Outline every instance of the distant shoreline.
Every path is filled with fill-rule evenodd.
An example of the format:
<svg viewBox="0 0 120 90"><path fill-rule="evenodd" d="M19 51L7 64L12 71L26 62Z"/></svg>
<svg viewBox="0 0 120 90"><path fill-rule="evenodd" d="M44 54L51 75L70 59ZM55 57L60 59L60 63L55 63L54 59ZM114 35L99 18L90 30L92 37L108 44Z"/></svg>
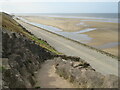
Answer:
<svg viewBox="0 0 120 90"><path fill-rule="evenodd" d="M68 38L61 35L55 33L47 30L46 29L42 29L41 27L41 29L54 34L60 36L64 38L72 41L80 44L84 46L89 48L90 49L94 50L100 53L115 59L119 61L118 57L119 59L119 57L110 53L103 51L99 49L93 47L86 44L82 43L79 42ZM21 20L23 22L36 27L39 28L40 28L40 27L33 25L29 23L25 22Z"/></svg>
<svg viewBox="0 0 120 90"><path fill-rule="evenodd" d="M116 13L30 13L26 14L24 13L20 13L18 14L14 14L16 15L20 16L18 15L27 16L46 16L51 17L66 18L72 18L87 19L95 19L96 21L96 19L102 22L109 22L118 23L118 14Z"/></svg>

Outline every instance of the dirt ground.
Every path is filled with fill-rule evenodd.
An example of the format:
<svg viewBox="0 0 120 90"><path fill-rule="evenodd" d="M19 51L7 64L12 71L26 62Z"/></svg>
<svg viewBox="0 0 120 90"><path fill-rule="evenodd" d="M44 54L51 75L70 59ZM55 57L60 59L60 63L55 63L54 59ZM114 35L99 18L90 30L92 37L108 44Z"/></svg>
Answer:
<svg viewBox="0 0 120 90"><path fill-rule="evenodd" d="M76 88L72 85L74 84L72 84L63 78L59 76L59 75L55 73L55 69L53 63L54 65L54 61L53 60L49 60L47 61L42 65L40 70L38 72L36 76L37 82L35 86L35 87L39 87L40 86L42 88Z"/></svg>

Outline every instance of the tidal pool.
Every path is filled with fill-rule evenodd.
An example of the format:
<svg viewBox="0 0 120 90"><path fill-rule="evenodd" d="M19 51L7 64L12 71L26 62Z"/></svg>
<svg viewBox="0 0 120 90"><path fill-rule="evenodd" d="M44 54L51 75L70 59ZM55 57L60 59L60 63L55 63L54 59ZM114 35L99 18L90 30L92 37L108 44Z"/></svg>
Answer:
<svg viewBox="0 0 120 90"><path fill-rule="evenodd" d="M117 46L120 45L120 42L109 42L111 43L107 43L99 46L93 46L100 49L112 48Z"/></svg>

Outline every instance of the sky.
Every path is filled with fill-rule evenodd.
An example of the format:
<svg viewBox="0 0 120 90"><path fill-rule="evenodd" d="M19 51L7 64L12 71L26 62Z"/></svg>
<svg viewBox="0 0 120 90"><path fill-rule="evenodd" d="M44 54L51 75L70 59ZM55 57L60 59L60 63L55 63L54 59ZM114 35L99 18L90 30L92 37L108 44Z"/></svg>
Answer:
<svg viewBox="0 0 120 90"><path fill-rule="evenodd" d="M25 0L23 1L26 2L119 2L119 0ZM15 2L20 2L24 0L21 0L0 0L1 1L6 2L4 1Z"/></svg>
<svg viewBox="0 0 120 90"><path fill-rule="evenodd" d="M101 0L65 0L63 1L65 2L60 2L64 0L50 0L49 1L47 0L24 0L24 2L19 1L21 0L14 1L16 0L1 0L0 6L0 11L3 11L9 13L117 13L118 11L118 0L103 0L105 1Z"/></svg>

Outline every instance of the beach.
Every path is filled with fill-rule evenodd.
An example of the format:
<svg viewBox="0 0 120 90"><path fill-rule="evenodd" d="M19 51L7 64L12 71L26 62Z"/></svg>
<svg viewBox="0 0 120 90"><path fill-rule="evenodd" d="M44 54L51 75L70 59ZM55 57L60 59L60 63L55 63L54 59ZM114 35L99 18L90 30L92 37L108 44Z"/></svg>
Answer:
<svg viewBox="0 0 120 90"><path fill-rule="evenodd" d="M103 0L97 2L86 0L81 1L63 0L58 0L57 2L54 0L43 0L45 1L40 0L39 2L35 0L24 0L24 2L20 0L16 0L14 3L14 0L2 0L1 7L0 18L1 30L0 28L1 34L1 43L0 41L1 50L0 57L1 55L0 69L0 73L2 77L0 81L0 88L32 88L30 89L53 88L57 89L66 88L88 88L92 89L97 88L118 88L119 84L117 79L120 79L119 71L120 57L118 51L120 47L120 40L118 39L119 29L119 6L117 1L113 1Z"/></svg>
<svg viewBox="0 0 120 90"><path fill-rule="evenodd" d="M69 33L73 34L73 37L75 37L75 35L72 33L77 33L77 35L80 34L80 35L83 34L88 36L89 37L88 42L85 42L86 44L97 48L110 53L114 55L118 56L118 46L120 46L120 45L116 44L114 44L115 43L119 42L118 39L118 23L112 22L104 21L104 18L102 22L101 20L103 19L90 19L82 18L84 19L80 18L71 18L57 17L41 16L23 16L21 17L31 22L34 22L40 24L52 26L58 28L62 30L63 31L58 31L62 33L62 32ZM107 47L105 47L101 48L102 45ZM77 38L80 39L80 38L81 37ZM112 45L111 43L112 43L113 43Z"/></svg>

